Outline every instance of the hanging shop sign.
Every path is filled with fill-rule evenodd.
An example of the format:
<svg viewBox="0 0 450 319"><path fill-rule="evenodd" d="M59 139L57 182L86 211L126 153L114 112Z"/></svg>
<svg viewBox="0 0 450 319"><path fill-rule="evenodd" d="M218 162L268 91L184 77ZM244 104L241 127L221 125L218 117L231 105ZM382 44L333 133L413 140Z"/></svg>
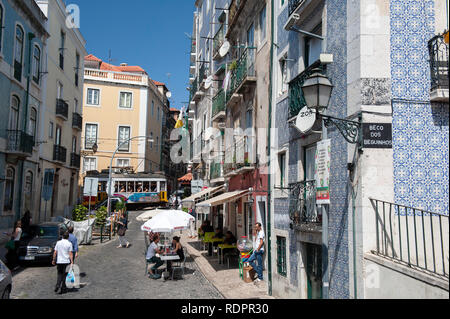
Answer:
<svg viewBox="0 0 450 319"><path fill-rule="evenodd" d="M392 123L363 123L363 147L365 148L392 149Z"/></svg>
<svg viewBox="0 0 450 319"><path fill-rule="evenodd" d="M317 147L315 159L315 169L316 191L316 203L321 205L324 204L330 204L330 198L329 179L330 173L331 151L331 140L325 140L317 143Z"/></svg>
<svg viewBox="0 0 450 319"><path fill-rule="evenodd" d="M311 130L314 125L316 121L316 111L307 107L304 107L299 113L298 115L294 126L302 133L305 134Z"/></svg>

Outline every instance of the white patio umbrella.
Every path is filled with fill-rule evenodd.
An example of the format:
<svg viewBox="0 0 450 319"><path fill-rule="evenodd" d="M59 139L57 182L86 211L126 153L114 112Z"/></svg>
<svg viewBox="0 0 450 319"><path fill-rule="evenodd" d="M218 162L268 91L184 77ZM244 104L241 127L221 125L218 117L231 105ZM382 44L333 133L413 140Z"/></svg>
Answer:
<svg viewBox="0 0 450 319"><path fill-rule="evenodd" d="M159 213L151 219L146 222L141 226L141 230L147 232L151 231L161 233L170 233L181 230L188 229L190 221L195 219L194 217L182 211L178 210L160 210L160 213Z"/></svg>
<svg viewBox="0 0 450 319"><path fill-rule="evenodd" d="M137 221L141 222L145 222L151 219L161 212L161 210L155 209L144 212L137 217L136 218Z"/></svg>

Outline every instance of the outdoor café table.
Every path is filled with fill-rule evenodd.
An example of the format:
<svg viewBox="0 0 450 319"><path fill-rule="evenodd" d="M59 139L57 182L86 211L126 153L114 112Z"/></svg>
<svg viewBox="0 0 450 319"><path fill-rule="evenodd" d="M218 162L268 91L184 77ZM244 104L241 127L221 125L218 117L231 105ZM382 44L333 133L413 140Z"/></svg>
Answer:
<svg viewBox="0 0 450 319"><path fill-rule="evenodd" d="M223 253L223 249L237 249L237 245L223 244L219 244L218 247L218 261L220 265L223 261L223 257L225 256L221 256Z"/></svg>
<svg viewBox="0 0 450 319"><path fill-rule="evenodd" d="M167 275L167 279L169 277L168 266L168 261L173 261L180 260L180 258L178 254L174 254L170 253L169 254L165 254L161 255L160 256L161 261L166 261L166 270L164 273L164 275ZM166 276L163 277L166 278Z"/></svg>
<svg viewBox="0 0 450 319"><path fill-rule="evenodd" d="M209 244L208 249L208 255L211 256L212 256L212 250L213 252L212 246L213 248L213 243L217 242L219 243L223 243L224 239L222 238L211 238L209 239L205 239L204 243L205 242Z"/></svg>

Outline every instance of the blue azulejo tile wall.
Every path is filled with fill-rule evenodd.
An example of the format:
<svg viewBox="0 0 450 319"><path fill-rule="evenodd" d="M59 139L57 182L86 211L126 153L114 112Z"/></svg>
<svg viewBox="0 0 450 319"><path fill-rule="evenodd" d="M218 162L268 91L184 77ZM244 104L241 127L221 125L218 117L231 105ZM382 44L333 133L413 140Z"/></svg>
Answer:
<svg viewBox="0 0 450 319"><path fill-rule="evenodd" d="M449 177L449 118L448 105L430 104L430 76L428 42L435 34L444 30L435 30L435 8L433 0L392 0L390 8L391 14L391 62L393 105L393 134L395 197L396 203L423 209L448 215L449 209L449 189L448 185Z"/></svg>

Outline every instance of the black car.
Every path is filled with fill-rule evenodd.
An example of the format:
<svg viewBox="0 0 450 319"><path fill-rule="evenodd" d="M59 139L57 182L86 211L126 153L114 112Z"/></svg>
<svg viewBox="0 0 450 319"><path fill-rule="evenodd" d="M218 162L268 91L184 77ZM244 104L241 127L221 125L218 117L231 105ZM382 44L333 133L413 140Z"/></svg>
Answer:
<svg viewBox="0 0 450 319"><path fill-rule="evenodd" d="M30 226L30 233L24 233L21 238L18 254L19 260L21 262L39 262L51 263L55 245L62 238L62 234L68 230L68 225L60 222L48 222Z"/></svg>

